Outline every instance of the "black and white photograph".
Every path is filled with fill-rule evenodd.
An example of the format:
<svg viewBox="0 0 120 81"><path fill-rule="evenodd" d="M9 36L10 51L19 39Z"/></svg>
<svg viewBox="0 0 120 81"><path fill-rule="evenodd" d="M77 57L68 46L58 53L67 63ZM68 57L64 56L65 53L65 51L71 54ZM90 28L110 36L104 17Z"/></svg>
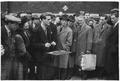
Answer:
<svg viewBox="0 0 120 81"><path fill-rule="evenodd" d="M119 81L119 1L71 1L67 0L63 1L19 1L0 1L1 9L0 8L1 20L1 28L0 26L1 34L1 65L0 76L1 80L41 80L80 80L78 81L87 80L115 80Z"/></svg>

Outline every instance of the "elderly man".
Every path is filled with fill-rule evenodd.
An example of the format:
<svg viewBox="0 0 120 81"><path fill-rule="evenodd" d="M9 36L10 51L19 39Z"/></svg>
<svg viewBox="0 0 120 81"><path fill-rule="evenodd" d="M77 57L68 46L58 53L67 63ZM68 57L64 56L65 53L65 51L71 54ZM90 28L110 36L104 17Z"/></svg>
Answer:
<svg viewBox="0 0 120 81"><path fill-rule="evenodd" d="M114 80L118 80L119 78L119 54L118 50L119 46L118 39L119 34L118 36L119 30L118 32L119 28L118 30L119 26L119 19L118 21L119 17L119 10L117 9L113 9L111 12L111 20L113 24L113 26L111 28L108 38L106 40L105 55L105 69L108 75L107 79Z"/></svg>
<svg viewBox="0 0 120 81"><path fill-rule="evenodd" d="M82 56L81 58L82 54L91 53L92 47L92 42L93 38L92 40L93 36L93 35L91 27L86 24L85 21L84 17L78 17L79 28L78 29L77 34L77 38L76 49L77 47L76 52L76 58L75 59L76 63L75 61L76 67L77 65L80 69L81 65L81 60Z"/></svg>

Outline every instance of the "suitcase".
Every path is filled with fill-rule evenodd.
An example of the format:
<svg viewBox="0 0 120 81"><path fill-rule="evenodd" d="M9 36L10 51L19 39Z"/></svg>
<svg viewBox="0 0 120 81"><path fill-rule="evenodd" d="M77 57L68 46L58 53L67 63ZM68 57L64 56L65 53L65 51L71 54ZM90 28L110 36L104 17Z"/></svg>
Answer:
<svg viewBox="0 0 120 81"><path fill-rule="evenodd" d="M82 69L82 70L91 71L96 69L96 55L94 54L86 54L82 55L81 65Z"/></svg>

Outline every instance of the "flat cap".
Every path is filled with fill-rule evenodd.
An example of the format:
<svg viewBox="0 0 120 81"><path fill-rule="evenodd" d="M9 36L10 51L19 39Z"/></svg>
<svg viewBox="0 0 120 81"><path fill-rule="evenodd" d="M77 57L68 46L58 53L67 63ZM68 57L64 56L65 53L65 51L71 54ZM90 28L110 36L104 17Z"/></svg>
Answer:
<svg viewBox="0 0 120 81"><path fill-rule="evenodd" d="M21 19L12 15L5 15L6 22L7 21L18 22L18 23L21 22Z"/></svg>

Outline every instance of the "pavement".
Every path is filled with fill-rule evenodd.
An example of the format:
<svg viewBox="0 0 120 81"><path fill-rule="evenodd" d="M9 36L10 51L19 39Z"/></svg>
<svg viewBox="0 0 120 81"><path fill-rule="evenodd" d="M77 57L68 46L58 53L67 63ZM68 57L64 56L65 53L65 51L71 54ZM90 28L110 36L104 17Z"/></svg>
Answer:
<svg viewBox="0 0 120 81"><path fill-rule="evenodd" d="M74 76L69 80L83 80L80 78L82 77ZM94 78L89 78L86 80L102 80L104 79L100 79L96 77L92 77Z"/></svg>

